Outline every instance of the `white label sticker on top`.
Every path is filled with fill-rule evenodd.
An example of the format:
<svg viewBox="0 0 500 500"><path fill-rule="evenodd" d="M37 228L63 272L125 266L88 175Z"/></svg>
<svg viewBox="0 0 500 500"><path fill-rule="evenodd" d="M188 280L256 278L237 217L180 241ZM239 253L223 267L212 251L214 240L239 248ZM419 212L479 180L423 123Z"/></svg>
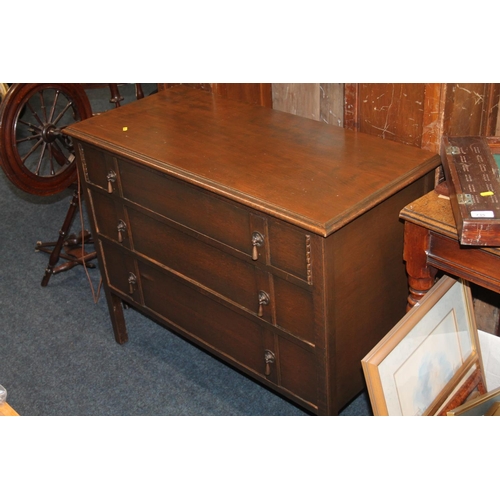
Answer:
<svg viewBox="0 0 500 500"><path fill-rule="evenodd" d="M492 211L471 211L471 217L476 218L494 218L494 212Z"/></svg>

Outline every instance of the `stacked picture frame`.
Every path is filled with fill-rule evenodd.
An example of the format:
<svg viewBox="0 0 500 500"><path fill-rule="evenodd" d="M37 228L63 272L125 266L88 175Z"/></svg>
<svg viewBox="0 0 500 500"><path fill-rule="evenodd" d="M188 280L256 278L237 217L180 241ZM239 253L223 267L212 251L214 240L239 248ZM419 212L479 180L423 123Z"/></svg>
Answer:
<svg viewBox="0 0 500 500"><path fill-rule="evenodd" d="M405 416L447 415L458 407L486 394L485 376L483 367L470 287L467 282L444 276L364 358L361 362L374 415Z"/></svg>

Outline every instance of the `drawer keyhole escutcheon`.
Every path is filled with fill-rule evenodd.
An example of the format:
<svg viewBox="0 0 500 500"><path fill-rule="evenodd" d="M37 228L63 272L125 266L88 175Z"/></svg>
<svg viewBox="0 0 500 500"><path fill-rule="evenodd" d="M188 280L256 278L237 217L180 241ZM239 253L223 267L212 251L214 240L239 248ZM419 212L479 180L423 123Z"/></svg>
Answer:
<svg viewBox="0 0 500 500"><path fill-rule="evenodd" d="M118 237L118 241L119 243L123 243L125 235L125 232L127 228L127 226L125 222L123 220L119 219L117 227Z"/></svg>
<svg viewBox="0 0 500 500"><path fill-rule="evenodd" d="M270 297L269 296L266 292L261 290L258 294L258 301L259 305L258 312L258 316L261 317L263 316L263 307L264 305L268 305L270 301Z"/></svg>
<svg viewBox="0 0 500 500"><path fill-rule="evenodd" d="M130 271L128 279L129 287L129 294L131 295L134 293L136 284L137 284L137 278L135 274L131 272Z"/></svg>
<svg viewBox="0 0 500 500"><path fill-rule="evenodd" d="M268 376L271 374L271 364L275 362L275 354L271 351L267 349L264 351L265 369L265 375Z"/></svg>
<svg viewBox="0 0 500 500"><path fill-rule="evenodd" d="M254 261L258 259L258 247L262 246L264 242L264 236L260 233L258 231L254 231L256 232L253 232L251 242L252 240L252 260L255 260Z"/></svg>
<svg viewBox="0 0 500 500"><path fill-rule="evenodd" d="M117 173L112 170L110 170L107 175L107 189L108 193L112 193L113 191L113 183L117 182L116 181Z"/></svg>

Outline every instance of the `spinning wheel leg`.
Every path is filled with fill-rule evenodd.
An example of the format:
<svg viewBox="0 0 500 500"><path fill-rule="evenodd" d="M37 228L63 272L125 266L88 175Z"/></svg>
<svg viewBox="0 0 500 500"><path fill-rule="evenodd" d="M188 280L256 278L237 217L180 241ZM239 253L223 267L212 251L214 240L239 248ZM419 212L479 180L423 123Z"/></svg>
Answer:
<svg viewBox="0 0 500 500"><path fill-rule="evenodd" d="M56 242L46 243L38 242L34 250L50 253L49 263L45 271L41 284L42 287L47 286L51 276L60 272L68 270L78 265L85 265L92 268L96 266L88 261L96 258L96 252L85 252L85 243L92 243L90 233L84 232L82 236L67 235L79 206L80 195L77 189L73 195L69 208L62 226L59 232L59 237ZM60 257L68 261L56 267ZM53 246L52 252L47 248Z"/></svg>

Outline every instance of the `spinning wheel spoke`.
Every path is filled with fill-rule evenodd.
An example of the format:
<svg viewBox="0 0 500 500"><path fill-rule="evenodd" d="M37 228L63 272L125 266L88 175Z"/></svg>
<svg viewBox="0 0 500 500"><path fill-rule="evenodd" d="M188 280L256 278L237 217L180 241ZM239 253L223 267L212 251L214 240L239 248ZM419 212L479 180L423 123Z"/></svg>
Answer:
<svg viewBox="0 0 500 500"><path fill-rule="evenodd" d="M47 121L47 115L46 110L43 93L43 90L42 90L39 92L38 93L40 101L40 108L43 113L43 122L46 123Z"/></svg>
<svg viewBox="0 0 500 500"><path fill-rule="evenodd" d="M16 139L16 144L18 144L29 141L37 140L41 138L41 133L37 133L39 134L34 134L30 136L24 138L18 139Z"/></svg>
<svg viewBox="0 0 500 500"><path fill-rule="evenodd" d="M31 123L21 119L19 119L18 124L18 128L20 124L22 124L26 126L29 132L33 133L31 134L36 134L40 135L41 133L41 128L36 126Z"/></svg>
<svg viewBox="0 0 500 500"><path fill-rule="evenodd" d="M52 121L53 125L56 125L62 118L68 109L72 108L73 103L71 101L67 103L67 104L57 117L57 118ZM73 115L74 117L74 112Z"/></svg>
<svg viewBox="0 0 500 500"><path fill-rule="evenodd" d="M52 153L52 147L49 143L49 147L50 165L50 175L55 175L55 171L54 167L53 160L55 157ZM57 162L57 157L56 160Z"/></svg>
<svg viewBox="0 0 500 500"><path fill-rule="evenodd" d="M39 173L42 163L43 157L44 157L47 146L47 144L45 143L43 143L42 149L36 168L34 172L35 175L39 175Z"/></svg>
<svg viewBox="0 0 500 500"><path fill-rule="evenodd" d="M36 144L32 146L32 147L25 156L21 158L21 160L24 164L26 161L32 154L42 143L43 142L41 138L36 142Z"/></svg>
<svg viewBox="0 0 500 500"><path fill-rule="evenodd" d="M30 111L33 117L34 118L38 121L41 127L43 128L44 124L43 120L39 117L37 112L35 110L30 102L28 102L27 105L27 107Z"/></svg>
<svg viewBox="0 0 500 500"><path fill-rule="evenodd" d="M60 90L56 90L53 103L52 106L49 118L47 120L48 122L52 122L53 116L56 109L57 103L60 94Z"/></svg>

